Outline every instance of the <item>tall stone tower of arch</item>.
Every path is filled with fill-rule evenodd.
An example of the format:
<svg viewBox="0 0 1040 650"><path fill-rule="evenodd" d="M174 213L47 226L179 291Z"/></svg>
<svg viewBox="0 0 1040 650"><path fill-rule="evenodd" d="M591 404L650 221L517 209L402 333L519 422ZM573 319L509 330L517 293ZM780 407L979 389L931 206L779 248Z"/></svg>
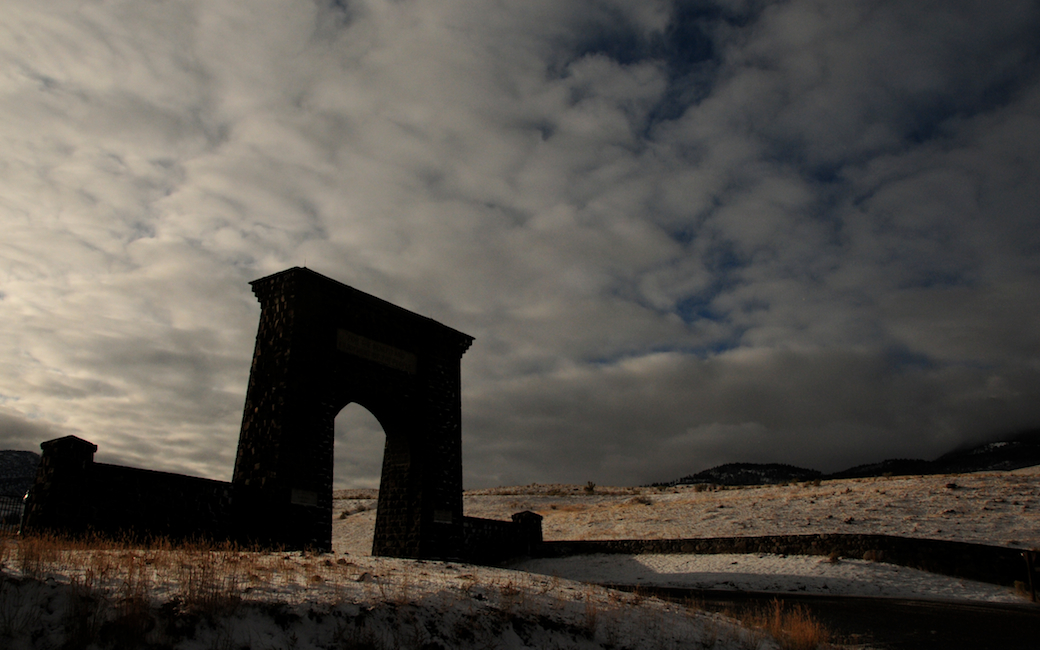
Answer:
<svg viewBox="0 0 1040 650"><path fill-rule="evenodd" d="M262 307L233 478L241 527L256 543L331 550L334 419L348 403L358 403L376 416L386 436L373 545L373 555L420 558L458 558L463 544L460 372L461 358L472 343L473 337L304 268L296 267L250 283Z"/></svg>

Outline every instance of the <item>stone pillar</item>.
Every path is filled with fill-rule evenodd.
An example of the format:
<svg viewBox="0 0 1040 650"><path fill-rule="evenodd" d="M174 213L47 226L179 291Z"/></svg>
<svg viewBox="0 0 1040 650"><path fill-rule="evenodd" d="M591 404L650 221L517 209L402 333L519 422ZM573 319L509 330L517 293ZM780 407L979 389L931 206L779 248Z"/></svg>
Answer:
<svg viewBox="0 0 1040 650"><path fill-rule="evenodd" d="M530 547L542 543L543 539L542 525L543 517L535 512L529 511L525 511L511 515L512 522L519 528L519 537L523 539L525 544Z"/></svg>
<svg viewBox="0 0 1040 650"><path fill-rule="evenodd" d="M22 523L22 532L49 532L75 534L85 532L88 523L83 516L85 502L89 497L89 481L96 445L74 436L68 436L41 443L42 454L35 481L28 495Z"/></svg>

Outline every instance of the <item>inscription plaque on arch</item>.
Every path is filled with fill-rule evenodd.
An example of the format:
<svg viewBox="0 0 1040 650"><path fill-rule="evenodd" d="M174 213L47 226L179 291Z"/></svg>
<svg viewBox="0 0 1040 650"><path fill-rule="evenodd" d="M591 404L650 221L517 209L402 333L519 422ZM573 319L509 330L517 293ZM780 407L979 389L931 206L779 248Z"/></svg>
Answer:
<svg viewBox="0 0 1040 650"><path fill-rule="evenodd" d="M343 329L337 329L337 346L338 350L366 359L387 367L413 374L417 372L417 357L411 353L367 338Z"/></svg>

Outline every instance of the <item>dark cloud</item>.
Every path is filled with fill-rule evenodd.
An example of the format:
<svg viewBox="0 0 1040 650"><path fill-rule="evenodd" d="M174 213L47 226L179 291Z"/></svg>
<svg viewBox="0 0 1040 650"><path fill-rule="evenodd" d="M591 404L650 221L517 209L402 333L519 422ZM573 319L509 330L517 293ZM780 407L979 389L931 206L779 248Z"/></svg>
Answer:
<svg viewBox="0 0 1040 650"><path fill-rule="evenodd" d="M62 435L60 428L52 426L46 423L38 422L6 412L0 412L0 449L30 451L40 453L39 444L45 441Z"/></svg>
<svg viewBox="0 0 1040 650"><path fill-rule="evenodd" d="M675 478L693 464L705 467L739 458L747 461L797 463L831 471L887 457L934 457L988 430L1016 431L1035 423L1031 403L1039 396L1031 373L1023 370L995 380L981 369L940 367L897 350L864 352L729 352L700 361L674 352L635 358L609 366L585 368L468 393L466 413L472 413L466 431L496 431L485 440L473 432L471 444L514 462L488 465L494 474L467 473L476 482L510 484L530 480L600 481L603 475L624 483Z"/></svg>
<svg viewBox="0 0 1040 650"><path fill-rule="evenodd" d="M935 455L958 443L1040 423L1040 312L1037 307L1040 113L1040 11L1033 2L898 2L622 1L513 3L264 0L246 7L230 2L84 5L59 0L45 7L16 1L0 19L1 88L0 295L0 403L13 423L33 423L32 436L77 434L100 444L99 459L225 478L230 475L258 310L247 281L301 264L474 335L477 341L463 361L466 480L469 486L542 480L645 483L736 460L783 461L829 469L890 456ZM377 422L349 410L337 421L337 483L359 487L378 477L382 444Z"/></svg>

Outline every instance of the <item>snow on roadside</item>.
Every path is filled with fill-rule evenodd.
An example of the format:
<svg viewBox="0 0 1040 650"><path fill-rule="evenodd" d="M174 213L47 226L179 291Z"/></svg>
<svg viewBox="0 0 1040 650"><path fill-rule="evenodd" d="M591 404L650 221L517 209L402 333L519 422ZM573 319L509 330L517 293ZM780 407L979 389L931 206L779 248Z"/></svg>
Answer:
<svg viewBox="0 0 1040 650"><path fill-rule="evenodd" d="M519 570L588 582L630 585L680 587L693 589L754 591L784 594L809 594L1022 603L1024 599L1011 588L938 575L885 563L848 559L831 562L825 557L814 556L750 555L666 555L654 554L627 556L597 554L553 559L532 559L514 563L511 567Z"/></svg>

